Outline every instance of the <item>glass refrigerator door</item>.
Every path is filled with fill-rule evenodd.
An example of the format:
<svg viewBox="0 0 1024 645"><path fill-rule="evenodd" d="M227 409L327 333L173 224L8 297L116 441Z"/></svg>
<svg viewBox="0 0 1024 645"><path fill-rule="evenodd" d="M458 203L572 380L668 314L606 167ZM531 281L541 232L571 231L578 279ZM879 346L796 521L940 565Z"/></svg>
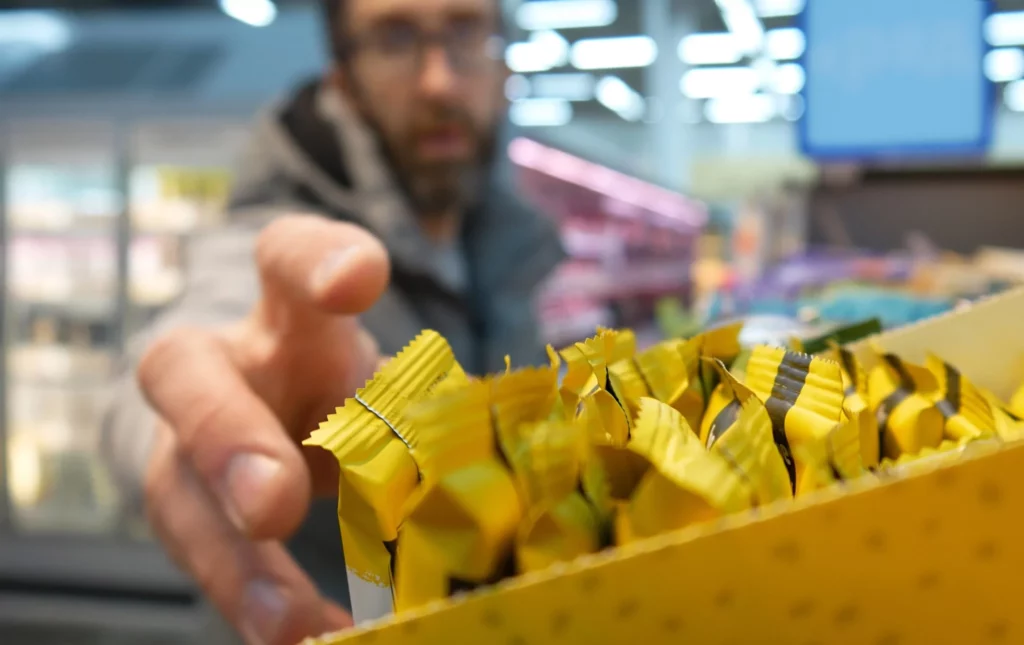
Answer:
<svg viewBox="0 0 1024 645"><path fill-rule="evenodd" d="M129 293L126 327L128 334L139 331L162 310L174 302L182 293L187 277L184 248L188 237L221 224L230 186L230 171L247 132L245 125L226 122L191 121L144 124L136 128L132 136L131 158L132 166L128 181L129 207L132 236L128 261Z"/></svg>
<svg viewBox="0 0 1024 645"><path fill-rule="evenodd" d="M16 533L104 534L114 530L119 505L117 491L99 456L99 406L110 377L117 346L118 327L117 223L123 208L119 192L113 131L100 123L8 123L4 196L7 288L5 294L7 488L9 503L9 522Z"/></svg>
<svg viewBox="0 0 1024 645"><path fill-rule="evenodd" d="M4 250L2 315L5 364L0 374L0 643L136 644L198 642L193 633L201 619L191 583L175 570L158 546L146 539L145 523L117 486L103 459L100 436L101 413L126 333L128 229L124 198L127 173L125 137L110 124L0 121L0 241Z"/></svg>

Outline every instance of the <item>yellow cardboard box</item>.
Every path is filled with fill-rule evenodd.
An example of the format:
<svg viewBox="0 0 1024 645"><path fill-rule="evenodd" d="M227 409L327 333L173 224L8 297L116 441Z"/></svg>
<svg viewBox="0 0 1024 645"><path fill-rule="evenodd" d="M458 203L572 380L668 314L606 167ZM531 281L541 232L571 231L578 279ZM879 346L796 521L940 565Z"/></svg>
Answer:
<svg viewBox="0 0 1024 645"><path fill-rule="evenodd" d="M956 643L1024 643L1024 618L1017 590L1024 580L1024 445L1017 444L881 484L868 478L840 489L685 530L519 579L479 592L309 644L328 645L371 643L378 645L447 644L553 645L566 643L644 645L688 643L723 645L754 643L892 645ZM919 363L930 350L957 366L976 383L1007 399L1024 377L1024 290L988 300L966 310L876 337L882 347Z"/></svg>

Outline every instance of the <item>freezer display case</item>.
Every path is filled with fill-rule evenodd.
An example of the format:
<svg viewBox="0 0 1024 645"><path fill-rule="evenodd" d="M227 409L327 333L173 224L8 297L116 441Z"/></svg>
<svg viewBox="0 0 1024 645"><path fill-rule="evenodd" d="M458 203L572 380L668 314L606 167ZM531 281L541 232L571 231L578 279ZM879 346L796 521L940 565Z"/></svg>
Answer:
<svg viewBox="0 0 1024 645"><path fill-rule="evenodd" d="M596 326L635 328L641 345L660 339L660 332L654 323L656 303L668 296L687 298L698 237L709 216L705 205L678 193L593 163L531 139L517 138L510 143L508 154L516 170L514 177L520 193L533 205L556 220L569 258L544 288L539 303L545 340L555 345L565 345L590 336Z"/></svg>
<svg viewBox="0 0 1024 645"><path fill-rule="evenodd" d="M106 464L101 451L101 414L127 340L180 296L188 276L183 249L189 235L220 223L230 184L229 170L245 131L244 122L165 122L137 123L7 120L0 122L0 241L4 250L0 271L5 286L0 317L5 360L0 371L0 643L186 643L207 617L188 581L177 572L150 537L138 504L130 504Z"/></svg>
<svg viewBox="0 0 1024 645"><path fill-rule="evenodd" d="M21 533L49 533L105 534L115 529L119 495L97 454L102 396L110 377L118 339L117 223L124 204L119 192L113 129L102 124L21 123L11 128L7 137L7 170L4 177L6 262L5 341L6 373L5 402L9 520L12 530Z"/></svg>
<svg viewBox="0 0 1024 645"><path fill-rule="evenodd" d="M131 239L128 261L127 334L132 334L143 328L153 317L176 300L184 289L187 271L183 246L191 234L221 224L230 188L230 170L247 134L245 124L220 121L187 121L143 124L134 129L131 140L131 167L127 183Z"/></svg>

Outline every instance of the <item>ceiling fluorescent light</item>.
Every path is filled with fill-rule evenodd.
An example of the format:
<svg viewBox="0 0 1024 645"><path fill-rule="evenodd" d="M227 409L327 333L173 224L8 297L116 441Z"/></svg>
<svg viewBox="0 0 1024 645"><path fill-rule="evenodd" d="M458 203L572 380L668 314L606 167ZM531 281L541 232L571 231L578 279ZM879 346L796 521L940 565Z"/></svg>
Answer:
<svg viewBox="0 0 1024 645"><path fill-rule="evenodd" d="M759 54L763 49L765 36L763 27L748 0L716 0L723 20L729 30L737 40L739 46L745 55L752 56Z"/></svg>
<svg viewBox="0 0 1024 645"><path fill-rule="evenodd" d="M1008 109L1017 112L1024 112L1024 81L1017 81L1009 83L1004 90L1004 101Z"/></svg>
<svg viewBox="0 0 1024 645"><path fill-rule="evenodd" d="M277 6L270 0L219 0L220 7L225 14L239 21L254 27L265 27L273 23L277 15Z"/></svg>
<svg viewBox="0 0 1024 645"><path fill-rule="evenodd" d="M799 94L803 89L806 82L806 74L804 68L800 65L796 63L786 63L775 68L770 87L772 91L778 94L786 95Z"/></svg>
<svg viewBox="0 0 1024 645"><path fill-rule="evenodd" d="M528 41L524 42L514 43L506 49L506 63L510 70L517 73L543 72L554 68L563 66L568 62L569 52L569 44L564 38L555 32L549 30L533 33Z"/></svg>
<svg viewBox="0 0 1024 645"><path fill-rule="evenodd" d="M654 63L657 58L658 51L654 40L647 36L628 36L580 40L573 45L570 56L572 64L579 69L608 69L646 67Z"/></svg>
<svg viewBox="0 0 1024 645"><path fill-rule="evenodd" d="M725 65L739 63L743 57L743 52L733 34L726 32L718 32L716 33L698 33L684 37L679 44L678 53L681 60L690 65Z"/></svg>
<svg viewBox="0 0 1024 645"><path fill-rule="evenodd" d="M1016 48L1003 48L990 51L984 58L984 69L986 77L993 82L1006 82L1018 80L1024 77L1024 51Z"/></svg>
<svg viewBox="0 0 1024 645"><path fill-rule="evenodd" d="M580 40L572 46L570 57L573 66L582 70L631 68L650 66L657 58L657 47L653 39L647 36L629 36L608 38Z"/></svg>
<svg viewBox="0 0 1024 645"><path fill-rule="evenodd" d="M755 0L755 8L757 15L763 18L774 18L795 16L801 14L806 5L806 0Z"/></svg>
<svg viewBox="0 0 1024 645"><path fill-rule="evenodd" d="M739 63L750 50L752 46L743 46L741 39L731 32L693 34L682 39L679 46L679 56L686 63L692 65L718 65ZM792 60L800 58L806 50L806 38L802 30L795 28L783 28L768 31L764 35L764 50L768 57L775 60Z"/></svg>
<svg viewBox="0 0 1024 645"><path fill-rule="evenodd" d="M554 98L572 101L586 101L593 100L595 96L595 79L593 74L578 72L572 73L538 74L533 76L530 81L533 89L533 95L538 98Z"/></svg>
<svg viewBox="0 0 1024 645"><path fill-rule="evenodd" d="M1024 44L1024 11L997 13L989 16L984 23L984 29L985 37L989 44L996 47L1000 47Z"/></svg>
<svg viewBox="0 0 1024 645"><path fill-rule="evenodd" d="M551 0L547 1L528 1L521 4L516 13L516 21L520 28L530 31L544 29L560 29L602 27L613 24L618 17L617 4L612 0Z"/></svg>
<svg viewBox="0 0 1024 645"><path fill-rule="evenodd" d="M635 122L640 121L646 113L646 100L619 77L608 76L603 78L598 82L595 93L598 101L603 105L617 114L626 121Z"/></svg>
<svg viewBox="0 0 1024 645"><path fill-rule="evenodd" d="M517 73L529 73L549 70L552 66L550 53L544 51L544 49L531 42L520 42L509 45L505 54L506 64L511 71Z"/></svg>
<svg viewBox="0 0 1024 645"><path fill-rule="evenodd" d="M721 97L753 95L759 88L761 83L759 75L753 68L745 67L696 68L685 73L681 81L680 87L683 94L689 98L702 99Z"/></svg>
<svg viewBox="0 0 1024 645"><path fill-rule="evenodd" d="M56 12L31 10L21 11L0 11L0 45L13 45L26 46L44 51L58 51L67 47L72 37L72 31L68 20Z"/></svg>
<svg viewBox="0 0 1024 645"><path fill-rule="evenodd" d="M806 50L806 38L804 32L798 28L783 28L768 31L765 36L765 53L774 60L792 60L800 58Z"/></svg>
<svg viewBox="0 0 1024 645"><path fill-rule="evenodd" d="M757 94L757 95L740 96L711 99L705 106L705 116L708 121L717 124L764 123L769 121L777 115L777 104L770 95Z"/></svg>
<svg viewBox="0 0 1024 645"><path fill-rule="evenodd" d="M573 109L571 103L563 99L531 98L514 101L510 108L510 118L513 124L523 127L549 127L567 125L573 117Z"/></svg>
<svg viewBox="0 0 1024 645"><path fill-rule="evenodd" d="M570 48L569 43L563 36L552 30L543 30L534 32L530 36L529 41L535 44L549 54L552 60L552 67L559 67L568 64Z"/></svg>

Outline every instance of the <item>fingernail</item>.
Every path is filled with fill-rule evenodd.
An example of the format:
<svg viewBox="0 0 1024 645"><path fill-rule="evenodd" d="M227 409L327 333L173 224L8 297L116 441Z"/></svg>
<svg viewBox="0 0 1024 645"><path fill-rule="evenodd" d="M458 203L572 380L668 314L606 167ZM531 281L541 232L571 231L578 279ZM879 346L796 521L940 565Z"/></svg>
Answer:
<svg viewBox="0 0 1024 645"><path fill-rule="evenodd" d="M311 288L314 294L318 294L327 289L340 272L351 260L357 252L357 247L350 247L330 253L319 265L314 272L311 281Z"/></svg>
<svg viewBox="0 0 1024 645"><path fill-rule="evenodd" d="M255 454L244 454L235 457L229 462L225 478L225 483L221 496L226 513L236 528L244 533L248 531L251 519L260 513L267 499L266 488L282 467L279 461L263 455Z"/></svg>
<svg viewBox="0 0 1024 645"><path fill-rule="evenodd" d="M264 580L250 582L246 587L242 601L241 632L248 645L264 645L276 641L285 620L288 607L288 603L282 590L272 583Z"/></svg>

